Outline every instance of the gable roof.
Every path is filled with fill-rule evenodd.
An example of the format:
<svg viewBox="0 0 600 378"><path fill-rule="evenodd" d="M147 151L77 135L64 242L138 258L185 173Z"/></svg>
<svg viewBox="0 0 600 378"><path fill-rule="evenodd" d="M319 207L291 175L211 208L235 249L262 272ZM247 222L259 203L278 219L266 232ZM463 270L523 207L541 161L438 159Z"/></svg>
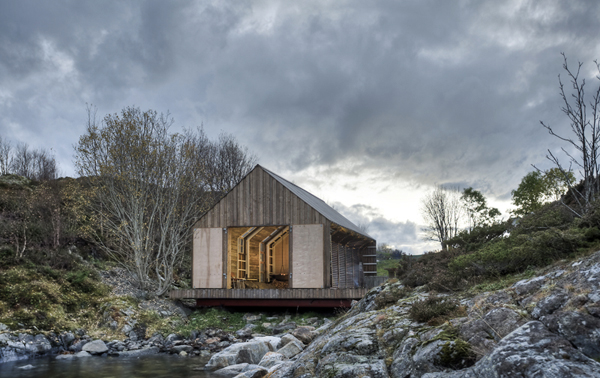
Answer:
<svg viewBox="0 0 600 378"><path fill-rule="evenodd" d="M286 180L280 176L257 164L257 167L261 168L272 177L318 212L321 214L331 222L371 239L374 239L365 232L330 206L324 201L298 186Z"/></svg>

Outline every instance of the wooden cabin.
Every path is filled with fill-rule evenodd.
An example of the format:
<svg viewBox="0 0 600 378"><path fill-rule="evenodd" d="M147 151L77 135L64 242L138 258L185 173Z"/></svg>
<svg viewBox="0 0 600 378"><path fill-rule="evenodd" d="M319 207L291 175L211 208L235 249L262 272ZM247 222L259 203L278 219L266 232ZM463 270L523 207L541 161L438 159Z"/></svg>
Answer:
<svg viewBox="0 0 600 378"><path fill-rule="evenodd" d="M340 305L340 300L349 301L363 296L377 272L375 252L376 241L371 237L319 198L261 166L257 166L247 175L209 211L202 216L194 226L193 239L192 280L193 290L181 290L170 293L175 298L196 298L199 304L258 305L267 303L274 305L274 301L291 300L291 305L299 305L303 300Z"/></svg>

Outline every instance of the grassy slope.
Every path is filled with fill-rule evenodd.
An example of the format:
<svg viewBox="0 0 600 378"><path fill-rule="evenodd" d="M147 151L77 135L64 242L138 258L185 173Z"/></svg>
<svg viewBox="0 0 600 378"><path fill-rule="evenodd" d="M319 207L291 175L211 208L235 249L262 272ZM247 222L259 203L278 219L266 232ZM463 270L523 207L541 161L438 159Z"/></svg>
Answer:
<svg viewBox="0 0 600 378"><path fill-rule="evenodd" d="M405 284L410 287L426 285L427 289L442 292L484 289L490 290L501 288L517 279L531 276L532 272L562 259L569 259L585 255L600 249L600 203L582 219L574 218L570 212L556 202L547 205L535 214L526 216L516 222L510 221L490 227L484 227L468 233L464 233L450 241L448 250L425 254L416 261L410 262L397 270L397 276Z"/></svg>

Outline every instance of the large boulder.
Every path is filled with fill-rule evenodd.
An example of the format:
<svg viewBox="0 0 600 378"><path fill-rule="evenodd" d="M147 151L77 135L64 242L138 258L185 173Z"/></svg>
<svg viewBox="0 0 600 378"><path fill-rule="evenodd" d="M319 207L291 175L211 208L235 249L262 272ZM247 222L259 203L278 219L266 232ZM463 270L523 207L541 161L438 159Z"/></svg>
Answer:
<svg viewBox="0 0 600 378"><path fill-rule="evenodd" d="M225 378L240 377L240 376L254 378L264 377L267 373L269 371L265 368L254 364L243 363L239 364L231 365L213 372L214 375Z"/></svg>
<svg viewBox="0 0 600 378"><path fill-rule="evenodd" d="M269 353L265 354L261 360L258 365L265 368L269 369L284 362L288 360L288 358L282 354L277 352L267 352Z"/></svg>
<svg viewBox="0 0 600 378"><path fill-rule="evenodd" d="M546 276L541 276L530 279L523 280L516 283L512 286L512 290L513 289L517 295L526 295L531 293L540 289L547 279Z"/></svg>
<svg viewBox="0 0 600 378"><path fill-rule="evenodd" d="M254 337L253 340L256 341L261 341L265 342L269 344L273 347L273 351L274 350L278 349L281 345L282 338L274 336L260 336L258 337Z"/></svg>
<svg viewBox="0 0 600 378"><path fill-rule="evenodd" d="M15 361L25 359L32 358L54 353L58 352L58 348L53 347L50 341L45 336L40 334L35 336L24 334L19 334L18 336L8 333L2 333L0 336L0 363Z"/></svg>
<svg viewBox="0 0 600 378"><path fill-rule="evenodd" d="M29 336L25 344L25 348L30 351L32 355L43 355L48 353L52 351L52 346L49 340L42 334L39 334L35 336Z"/></svg>
<svg viewBox="0 0 600 378"><path fill-rule="evenodd" d="M281 348L277 351L279 353L283 355L288 358L291 358L296 355L300 353L304 348L304 344L297 340L297 339L291 341L287 343Z"/></svg>
<svg viewBox="0 0 600 378"><path fill-rule="evenodd" d="M257 341L253 340L248 342L233 344L222 351L213 355L207 364L206 367L210 369L220 369L229 366L243 363L258 364L264 355L272 349L271 345L263 341Z"/></svg>
<svg viewBox="0 0 600 378"><path fill-rule="evenodd" d="M358 329L350 330L346 332L340 332L336 335L330 338L323 348L322 353L326 354L338 351L350 351L355 354L362 355L369 355L377 353L378 346L374 331L367 328L360 328Z"/></svg>
<svg viewBox="0 0 600 378"><path fill-rule="evenodd" d="M570 312L558 312L544 318L542 321L551 331L563 337L572 343L576 348L587 356L594 359L600 358L600 319L588 314L572 311Z"/></svg>
<svg viewBox="0 0 600 378"><path fill-rule="evenodd" d="M117 352L120 357L138 357L151 355L158 354L160 351L159 347L153 346L152 347L148 347L140 349Z"/></svg>
<svg viewBox="0 0 600 378"><path fill-rule="evenodd" d="M565 304L569 298L569 295L565 291L561 290L556 290L549 295L538 302L537 303L531 314L534 319L539 319L544 316L551 314Z"/></svg>
<svg viewBox="0 0 600 378"><path fill-rule="evenodd" d="M315 332L315 328L311 326L300 326L295 329L290 333L304 344L309 344L318 334L319 333Z"/></svg>
<svg viewBox="0 0 600 378"><path fill-rule="evenodd" d="M279 346L280 348L285 346L286 345L291 342L295 342L303 344L303 343L294 336L290 334L287 334L282 337L281 337Z"/></svg>
<svg viewBox="0 0 600 378"><path fill-rule="evenodd" d="M281 324L274 326L272 330L273 334L278 334L283 333L286 331L292 330L296 328L297 326L295 322L291 322L287 323L283 322Z"/></svg>
<svg viewBox="0 0 600 378"><path fill-rule="evenodd" d="M470 368L459 371L424 374L422 378L442 378L515 377L564 378L600 377L600 363L589 358L573 347L569 341L551 332L540 321L530 321L510 334L502 340L492 352Z"/></svg>
<svg viewBox="0 0 600 378"><path fill-rule="evenodd" d="M320 359L316 369L316 376L321 377L362 377L385 378L389 377L388 371L384 361L379 359L373 358L341 352L342 353L332 353Z"/></svg>
<svg viewBox="0 0 600 378"><path fill-rule="evenodd" d="M576 349L565 339L550 332L541 322L531 321L514 331L502 340L491 354L482 359L473 370L481 376L498 376L559 377L587 377L598 376L600 371L600 364L592 360Z"/></svg>
<svg viewBox="0 0 600 378"><path fill-rule="evenodd" d="M413 350L419 343L417 339L412 337L404 340L401 344L399 348L397 348L393 355L393 361L390 367L390 373L393 378L403 378L411 376L411 375L415 369L414 363L412 358L413 354Z"/></svg>
<svg viewBox="0 0 600 378"><path fill-rule="evenodd" d="M525 323L525 321L516 311L503 307L490 309L484 316L462 323L459 327L461 338L468 342L472 347L478 357L480 357L490 352L499 340Z"/></svg>
<svg viewBox="0 0 600 378"><path fill-rule="evenodd" d="M102 354L107 352L108 348L104 342L105 341L99 340L94 340L94 341L87 343L83 346L82 350L91 354L94 355Z"/></svg>

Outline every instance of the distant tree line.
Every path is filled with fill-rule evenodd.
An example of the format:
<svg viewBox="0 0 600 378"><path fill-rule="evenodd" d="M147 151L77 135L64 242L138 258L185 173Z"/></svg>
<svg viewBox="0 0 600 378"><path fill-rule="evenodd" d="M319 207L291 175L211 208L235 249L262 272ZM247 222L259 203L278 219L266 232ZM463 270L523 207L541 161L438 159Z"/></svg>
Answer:
<svg viewBox="0 0 600 378"><path fill-rule="evenodd" d="M56 179L58 176L58 167L54 156L47 149L32 149L25 143L20 143L13 147L11 142L0 136L0 175L9 174L13 174L26 177L32 180L41 181Z"/></svg>
<svg viewBox="0 0 600 378"><path fill-rule="evenodd" d="M446 188L438 185L432 192L425 196L422 202L422 215L426 225L424 229L426 240L433 240L441 243L442 249L446 249L446 242L463 232L470 232L478 228L490 226L501 221L499 209L487 206L487 200L481 192L470 187L464 188L462 192L455 188Z"/></svg>
<svg viewBox="0 0 600 378"><path fill-rule="evenodd" d="M394 249L386 243L381 243L378 247L376 253L378 261L379 260L384 260L399 259L405 254L402 250Z"/></svg>

